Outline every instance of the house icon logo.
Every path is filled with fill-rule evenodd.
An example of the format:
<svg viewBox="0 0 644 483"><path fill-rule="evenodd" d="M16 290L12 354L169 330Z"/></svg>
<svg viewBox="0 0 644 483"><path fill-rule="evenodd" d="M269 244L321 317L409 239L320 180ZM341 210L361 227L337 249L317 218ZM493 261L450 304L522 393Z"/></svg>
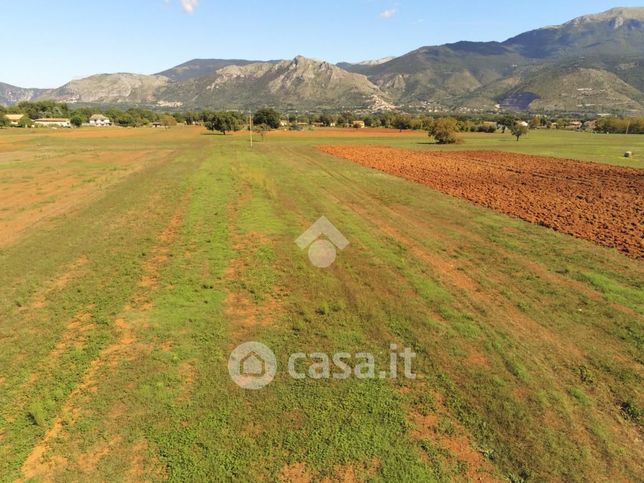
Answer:
<svg viewBox="0 0 644 483"><path fill-rule="evenodd" d="M274 353L264 344L257 342L246 342L236 347L231 353L228 362L228 370L231 378L236 384L245 389L255 390L260 389L272 382L276 372L277 365Z"/></svg>
<svg viewBox="0 0 644 483"><path fill-rule="evenodd" d="M348 246L349 242L344 236L326 217L322 216L301 235L294 241L302 251L309 246L308 253L309 259L313 265L319 268L327 268L335 261L337 253L336 247L342 250ZM319 238L322 236L326 238Z"/></svg>

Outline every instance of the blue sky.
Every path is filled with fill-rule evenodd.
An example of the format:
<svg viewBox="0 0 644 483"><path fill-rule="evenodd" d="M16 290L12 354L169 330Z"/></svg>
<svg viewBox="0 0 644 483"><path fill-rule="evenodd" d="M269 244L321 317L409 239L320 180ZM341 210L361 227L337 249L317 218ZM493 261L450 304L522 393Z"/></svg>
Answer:
<svg viewBox="0 0 644 483"><path fill-rule="evenodd" d="M332 62L362 60L402 54L424 45L433 45L462 40L501 40L534 28L561 23L579 15L600 12L619 5L614 2L599 0L544 0L529 2L514 0L328 0L324 1L296 0L270 1L168 0L0 0L0 20L4 39L0 52L0 81L24 87L57 87L72 79L103 72L155 73L193 58L242 58L262 60L293 57L299 54Z"/></svg>

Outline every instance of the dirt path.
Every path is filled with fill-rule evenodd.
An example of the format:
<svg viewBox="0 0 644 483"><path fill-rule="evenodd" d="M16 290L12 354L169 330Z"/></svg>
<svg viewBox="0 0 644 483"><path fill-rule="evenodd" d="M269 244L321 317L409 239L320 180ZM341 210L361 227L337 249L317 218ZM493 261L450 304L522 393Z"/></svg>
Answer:
<svg viewBox="0 0 644 483"><path fill-rule="evenodd" d="M463 198L504 213L609 247L614 247L633 258L644 258L644 172L640 170L549 157L489 151L437 152L423 152L376 146L319 146L321 151L353 161L363 165L430 186L442 192Z"/></svg>

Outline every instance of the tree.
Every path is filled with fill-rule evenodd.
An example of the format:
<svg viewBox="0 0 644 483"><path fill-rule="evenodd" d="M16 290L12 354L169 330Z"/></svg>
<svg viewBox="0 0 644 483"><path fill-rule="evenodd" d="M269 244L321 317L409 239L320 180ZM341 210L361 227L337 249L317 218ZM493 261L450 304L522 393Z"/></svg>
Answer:
<svg viewBox="0 0 644 483"><path fill-rule="evenodd" d="M322 125L326 127L330 127L331 125L335 123L335 121L334 117L330 115L325 113L325 114L320 115L319 120Z"/></svg>
<svg viewBox="0 0 644 483"><path fill-rule="evenodd" d="M223 113L213 113L207 116L204 124L207 129L211 131L220 131L224 136L229 129L229 125Z"/></svg>
<svg viewBox="0 0 644 483"><path fill-rule="evenodd" d="M398 114L394 119L392 124L394 128L399 129L400 132L407 130L412 128L412 119L410 115L404 114Z"/></svg>
<svg viewBox="0 0 644 483"><path fill-rule="evenodd" d="M455 144L458 140L456 134L458 131L458 124L456 119L452 118L440 118L436 119L428 132L429 136L434 138L438 144Z"/></svg>
<svg viewBox="0 0 644 483"><path fill-rule="evenodd" d="M520 137L527 134L528 132L528 126L521 122L517 122L510 128L511 130L512 135L516 137L517 142L519 141Z"/></svg>
<svg viewBox="0 0 644 483"><path fill-rule="evenodd" d="M4 128L9 126L9 121L5 116L4 114L0 113L0 128Z"/></svg>
<svg viewBox="0 0 644 483"><path fill-rule="evenodd" d="M167 128L169 127L176 126L177 122L176 118L171 115L165 114L160 117L160 121L163 126Z"/></svg>
<svg viewBox="0 0 644 483"><path fill-rule="evenodd" d="M374 117L370 115L366 115L362 119L366 127L373 127L375 122L375 118Z"/></svg>
<svg viewBox="0 0 644 483"><path fill-rule="evenodd" d="M70 122L72 125L73 126L77 128L81 127L83 122L82 118L78 115L75 115L71 117Z"/></svg>
<svg viewBox="0 0 644 483"><path fill-rule="evenodd" d="M425 130L429 132L432 130L435 122L434 118L430 116L425 116L421 118L421 129Z"/></svg>
<svg viewBox="0 0 644 483"><path fill-rule="evenodd" d="M198 113L189 112L185 112L187 113L184 113L184 119L186 124L188 125L192 125L200 121L200 117Z"/></svg>
<svg viewBox="0 0 644 483"><path fill-rule="evenodd" d="M36 101L38 102L22 101L16 106L19 112L26 114L31 119L58 117L69 118L69 109L67 105L63 103L57 103L54 101L45 100L47 101Z"/></svg>
<svg viewBox="0 0 644 483"><path fill-rule="evenodd" d="M502 132L505 133L506 129L511 129L513 125L514 126L516 122L515 118L509 115L505 115L498 120L498 125L502 127Z"/></svg>
<svg viewBox="0 0 644 483"><path fill-rule="evenodd" d="M130 113L121 111L115 111L110 117L114 123L120 126L127 127L133 127L137 126L137 121Z"/></svg>
<svg viewBox="0 0 644 483"><path fill-rule="evenodd" d="M18 122L18 127L24 127L22 128L30 127L34 124L32 120L28 115L24 115Z"/></svg>
<svg viewBox="0 0 644 483"><path fill-rule="evenodd" d="M228 131L236 131L240 130L242 123L241 116L236 113L230 112L216 112L208 115L208 119L205 123L206 129L213 131L218 131L225 135Z"/></svg>
<svg viewBox="0 0 644 483"><path fill-rule="evenodd" d="M172 117L175 119L176 123L181 124L186 124L186 118L187 114L186 113L174 112L173 114L172 112Z"/></svg>
<svg viewBox="0 0 644 483"><path fill-rule="evenodd" d="M379 114L380 122L380 126L385 128L389 128L393 126L392 125L395 115L391 112L384 112Z"/></svg>
<svg viewBox="0 0 644 483"><path fill-rule="evenodd" d="M356 118L354 114L350 112L344 112L340 114L339 115L336 121L336 126L341 127L345 127L352 126Z"/></svg>
<svg viewBox="0 0 644 483"><path fill-rule="evenodd" d="M280 126L280 122L281 116L275 109L271 108L261 108L254 114L253 119L253 123L258 125L263 124L268 126L273 129L278 129Z"/></svg>
<svg viewBox="0 0 644 483"><path fill-rule="evenodd" d="M91 116L98 111L94 108L77 108L70 112L69 116L71 120L74 116L78 116L81 119L82 123L88 123Z"/></svg>

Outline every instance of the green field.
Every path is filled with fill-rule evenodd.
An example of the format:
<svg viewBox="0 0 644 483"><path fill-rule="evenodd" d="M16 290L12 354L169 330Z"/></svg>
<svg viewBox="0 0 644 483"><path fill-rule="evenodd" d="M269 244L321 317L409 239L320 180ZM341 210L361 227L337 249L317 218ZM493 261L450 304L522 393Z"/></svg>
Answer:
<svg viewBox="0 0 644 483"><path fill-rule="evenodd" d="M382 143L415 149L439 149L422 133L331 131L271 133L250 148L245 134L222 136L189 127L169 129L0 130L0 377L0 479L75 481L279 481L497 481L637 481L644 473L642 439L642 358L644 265L617 252L491 211L418 185L317 152L315 144ZM541 131L515 142L509 135L468 135L455 149L502 149L644 168L644 137ZM371 352L380 366L388 361L390 343L415 350L417 379L292 379L285 370L291 352ZM259 391L245 390L232 383L226 366L231 349L245 341L262 341L275 352L279 368L274 382ZM328 269L315 268L294 240L324 214L351 242ZM632 160L622 158L625 150L636 152Z"/></svg>

